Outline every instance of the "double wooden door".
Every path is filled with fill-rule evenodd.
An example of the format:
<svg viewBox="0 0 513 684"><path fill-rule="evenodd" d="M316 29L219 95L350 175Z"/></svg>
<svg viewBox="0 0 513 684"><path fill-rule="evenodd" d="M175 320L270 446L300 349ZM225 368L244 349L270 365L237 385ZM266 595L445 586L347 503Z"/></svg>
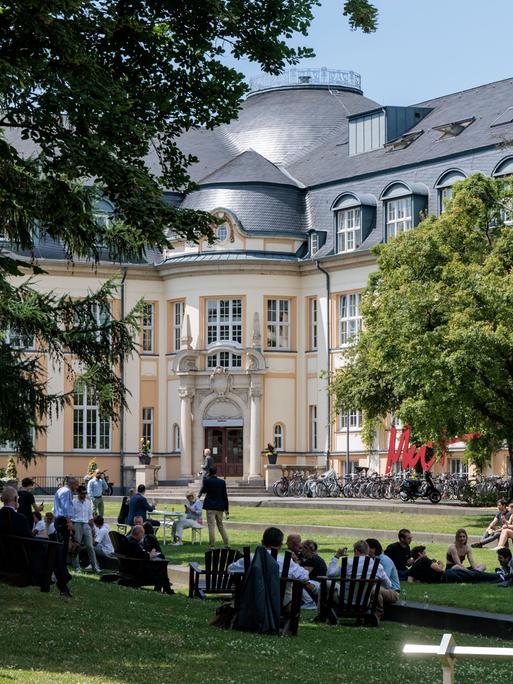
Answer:
<svg viewBox="0 0 513 684"><path fill-rule="evenodd" d="M224 477L242 477L243 473L243 428L239 427L207 427L205 430L205 447L210 449L216 465L218 475Z"/></svg>

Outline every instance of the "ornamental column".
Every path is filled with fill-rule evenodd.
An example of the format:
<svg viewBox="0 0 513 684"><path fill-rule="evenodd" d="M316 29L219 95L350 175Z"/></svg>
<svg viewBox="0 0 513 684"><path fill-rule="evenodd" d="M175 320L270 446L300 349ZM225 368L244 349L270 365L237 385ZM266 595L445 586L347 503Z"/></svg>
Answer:
<svg viewBox="0 0 513 684"><path fill-rule="evenodd" d="M180 409L180 478L189 480L192 475L192 402L194 395L194 389L189 387L179 387Z"/></svg>
<svg viewBox="0 0 513 684"><path fill-rule="evenodd" d="M250 448L249 471L249 480L262 480L261 469L261 447L260 443L261 425L261 403L262 391L261 387L252 383L249 388L250 402Z"/></svg>

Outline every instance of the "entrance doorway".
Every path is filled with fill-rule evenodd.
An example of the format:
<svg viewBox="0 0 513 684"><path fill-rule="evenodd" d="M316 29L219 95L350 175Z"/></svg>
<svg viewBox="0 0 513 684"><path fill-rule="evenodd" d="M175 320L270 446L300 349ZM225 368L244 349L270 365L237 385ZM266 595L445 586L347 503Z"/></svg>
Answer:
<svg viewBox="0 0 513 684"><path fill-rule="evenodd" d="M210 449L216 465L219 476L226 477L242 477L243 473L243 428L239 427L207 427L205 430L205 447Z"/></svg>

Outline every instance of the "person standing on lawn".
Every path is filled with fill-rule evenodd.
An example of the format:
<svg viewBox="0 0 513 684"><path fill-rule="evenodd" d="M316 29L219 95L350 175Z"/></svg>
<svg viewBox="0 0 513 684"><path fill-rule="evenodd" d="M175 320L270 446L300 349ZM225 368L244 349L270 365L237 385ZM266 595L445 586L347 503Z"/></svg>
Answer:
<svg viewBox="0 0 513 684"><path fill-rule="evenodd" d="M498 510L493 519L488 526L480 540L471 544L471 548L481 548L485 545L500 538L502 527L508 523L510 516L510 512L508 509L507 503L505 499L499 499L497 503Z"/></svg>
<svg viewBox="0 0 513 684"><path fill-rule="evenodd" d="M104 473L98 469L96 469L92 477L87 484L87 493L93 505L93 512L95 516L97 515L104 516L104 505L103 496L108 490L108 485L104 477Z"/></svg>
<svg viewBox="0 0 513 684"><path fill-rule="evenodd" d="M89 567L87 568L98 574L100 571L93 545L93 535L92 528L94 523L93 516L92 504L89 498L87 498L87 489L85 485L80 485L77 490L77 497L73 502L73 509L72 520L74 528L74 536L75 540L79 545L83 542L87 550L90 563ZM72 560L74 568L76 572L81 572L80 563L80 551L78 551Z"/></svg>
<svg viewBox="0 0 513 684"><path fill-rule="evenodd" d="M32 491L34 484L33 479L26 477L22 479L21 487L18 491L18 510L17 512L25 516L31 528L33 524L33 512L42 512L44 505L42 502L40 505L36 504Z"/></svg>
<svg viewBox="0 0 513 684"><path fill-rule="evenodd" d="M217 468L214 466L209 469L209 476L203 482L199 497L205 494L205 499L203 504L203 508L207 513L207 523L209 535L209 548L215 548L215 526L218 529L226 549L229 545L229 540L223 524L223 514L229 515L229 505L225 481L217 477Z"/></svg>

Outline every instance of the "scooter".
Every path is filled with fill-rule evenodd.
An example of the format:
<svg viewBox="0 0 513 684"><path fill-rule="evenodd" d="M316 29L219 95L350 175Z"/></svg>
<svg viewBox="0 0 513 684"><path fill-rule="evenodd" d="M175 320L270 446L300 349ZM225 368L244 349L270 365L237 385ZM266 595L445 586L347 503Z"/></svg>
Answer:
<svg viewBox="0 0 513 684"><path fill-rule="evenodd" d="M425 471L425 480L409 479L405 479L402 484L399 494L401 500L405 502L410 501L414 501L419 498L426 498L430 500L430 502L435 504L440 502L441 498L441 492L435 487L429 471Z"/></svg>

